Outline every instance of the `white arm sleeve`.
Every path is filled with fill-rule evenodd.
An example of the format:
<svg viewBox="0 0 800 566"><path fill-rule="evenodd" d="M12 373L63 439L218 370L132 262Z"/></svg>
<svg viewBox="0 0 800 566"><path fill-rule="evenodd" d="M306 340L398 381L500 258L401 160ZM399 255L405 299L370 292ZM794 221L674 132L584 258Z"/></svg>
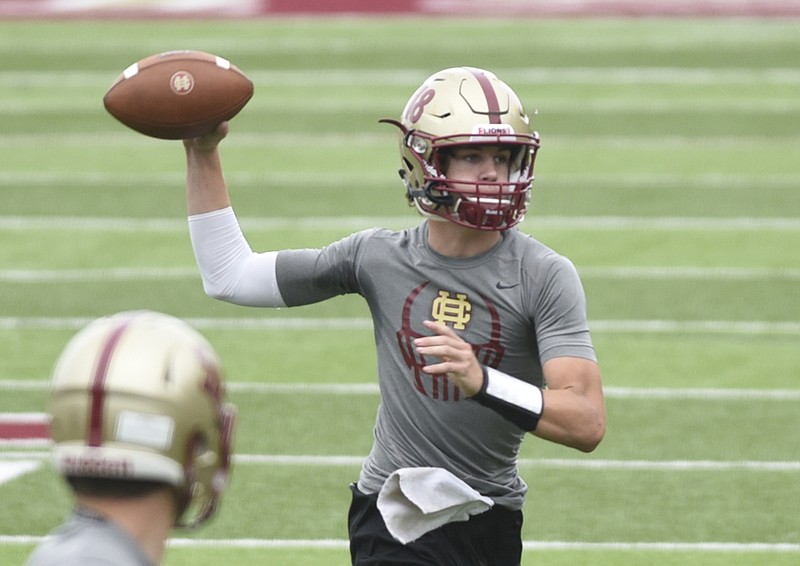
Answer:
<svg viewBox="0 0 800 566"><path fill-rule="evenodd" d="M231 206L220 210L189 216L189 230L192 244L206 294L214 298L245 306L280 307L286 306L279 290L276 277L276 258L279 252L254 253L243 235Z"/></svg>

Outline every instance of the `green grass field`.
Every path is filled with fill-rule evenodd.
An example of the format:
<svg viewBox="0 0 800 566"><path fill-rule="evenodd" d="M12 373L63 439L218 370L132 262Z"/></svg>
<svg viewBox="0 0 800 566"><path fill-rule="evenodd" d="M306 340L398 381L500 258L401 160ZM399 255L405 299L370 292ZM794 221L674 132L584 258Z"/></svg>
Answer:
<svg viewBox="0 0 800 566"><path fill-rule="evenodd" d="M154 309L190 319L212 340L226 364L231 398L240 409L235 470L218 518L197 532L174 532L165 565L345 565L348 487L370 445L376 403L374 353L368 313L357 297L297 309L255 310L218 303L204 297L188 242L183 199L184 162L181 144L145 138L121 126L103 110L101 98L123 67L151 53L182 48L210 51L229 58L254 80L257 94L236 120L222 150L232 197L252 245L257 249L317 246L370 225L409 226L419 219L403 202L394 132L377 119L396 116L417 85L435 69L464 64L492 68L521 94L542 135L533 206L523 229L571 258L582 274L608 398L608 434L599 448L588 456L529 437L519 467L531 488L526 505L524 564L577 565L789 565L800 561L800 519L796 510L800 478L800 148L800 20L553 20L357 19L341 18L210 22L0 22L0 412L42 412L50 367L68 338L90 318L126 309ZM45 446L0 445L0 466L31 462L32 470L0 484L0 564L21 564L39 538L62 521L69 508L68 493L45 462Z"/></svg>

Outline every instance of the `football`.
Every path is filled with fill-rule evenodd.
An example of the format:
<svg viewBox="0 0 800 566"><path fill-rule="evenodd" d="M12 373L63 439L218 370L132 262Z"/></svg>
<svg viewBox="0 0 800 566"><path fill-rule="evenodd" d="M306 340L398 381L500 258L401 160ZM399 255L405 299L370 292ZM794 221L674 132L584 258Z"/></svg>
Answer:
<svg viewBox="0 0 800 566"><path fill-rule="evenodd" d="M155 138L176 140L197 137L212 131L220 122L230 120L241 111L253 95L254 89L253 84L243 72L224 58L200 51L170 51L147 57L129 66L114 82L103 98L105 109L120 122L138 132Z"/></svg>

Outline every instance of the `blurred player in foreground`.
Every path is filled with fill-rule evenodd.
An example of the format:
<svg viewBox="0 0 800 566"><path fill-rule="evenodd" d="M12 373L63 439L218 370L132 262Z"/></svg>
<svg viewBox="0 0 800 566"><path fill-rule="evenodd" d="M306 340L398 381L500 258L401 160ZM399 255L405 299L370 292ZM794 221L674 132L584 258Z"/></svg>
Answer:
<svg viewBox="0 0 800 566"><path fill-rule="evenodd" d="M161 563L167 537L173 527L194 527L213 515L228 478L235 407L225 403L220 361L211 345L189 325L171 316L140 310L98 319L76 334L66 347L55 366L50 387L49 405L54 467L64 476L74 495L75 506L69 519L46 538L29 558L28 566L154 566Z"/></svg>
<svg viewBox="0 0 800 566"><path fill-rule="evenodd" d="M354 565L516 565L521 561L522 508L527 486L517 471L518 450L526 433L586 452L593 450L604 436L606 420L601 378L587 322L584 291L572 262L515 228L527 211L539 138L515 93L491 72L473 68L454 68L435 73L411 96L399 120L385 120L399 129L403 180L408 200L426 218L419 226L396 233L385 229L366 229L322 248L254 253L243 236L231 206L217 147L228 132L227 123L203 138L185 140L190 234L208 295L242 305L281 307L309 304L350 292L363 296L371 311L377 348L381 400L374 429L374 444L355 485L349 516L350 551Z"/></svg>

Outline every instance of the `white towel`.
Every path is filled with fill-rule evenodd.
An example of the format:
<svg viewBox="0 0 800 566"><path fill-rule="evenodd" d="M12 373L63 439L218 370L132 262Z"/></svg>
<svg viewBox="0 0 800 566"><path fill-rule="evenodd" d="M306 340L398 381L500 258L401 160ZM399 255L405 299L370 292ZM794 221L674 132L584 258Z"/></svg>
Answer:
<svg viewBox="0 0 800 566"><path fill-rule="evenodd" d="M403 468L392 473L387 479L378 495L377 506L383 517L389 531L393 537L403 544L414 541L424 534L447 523L468 520L470 516L481 513L491 508L494 503L490 498L483 496L451 473L441 468L427 467Z"/></svg>

